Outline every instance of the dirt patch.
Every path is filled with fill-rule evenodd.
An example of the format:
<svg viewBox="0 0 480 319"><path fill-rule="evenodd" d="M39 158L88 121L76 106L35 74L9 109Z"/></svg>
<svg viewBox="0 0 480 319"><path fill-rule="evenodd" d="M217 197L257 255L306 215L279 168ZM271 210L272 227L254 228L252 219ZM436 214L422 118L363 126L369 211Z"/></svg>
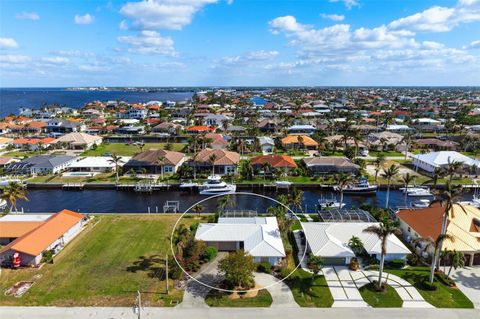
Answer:
<svg viewBox="0 0 480 319"><path fill-rule="evenodd" d="M32 281L20 281L15 284L10 288L5 291L5 295L8 296L13 296L17 298L21 297L24 294L30 289L34 282Z"/></svg>
<svg viewBox="0 0 480 319"><path fill-rule="evenodd" d="M227 297L231 300L240 299L251 298L255 298L258 294L259 290L263 288L262 286L256 285L254 285L256 286L248 291L249 292L243 293L239 293L235 291L235 292L232 293Z"/></svg>

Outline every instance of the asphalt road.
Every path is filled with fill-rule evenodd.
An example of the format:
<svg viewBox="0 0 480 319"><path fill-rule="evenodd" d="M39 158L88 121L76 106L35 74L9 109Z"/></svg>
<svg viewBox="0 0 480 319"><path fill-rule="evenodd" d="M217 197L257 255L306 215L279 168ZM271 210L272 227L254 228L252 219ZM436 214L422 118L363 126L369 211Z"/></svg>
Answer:
<svg viewBox="0 0 480 319"><path fill-rule="evenodd" d="M456 309L406 309L398 308L394 309L352 308L235 308L144 308L141 313L141 318L176 319L192 318L197 319L251 319L255 318L270 319L290 318L295 319L319 319L359 318L366 319L375 318L382 319L386 318L391 319L419 318L424 319L480 319L480 310L470 309L466 310ZM0 318L31 319L83 319L88 318L111 319L134 319L138 318L131 308L71 308L49 307L0 307Z"/></svg>

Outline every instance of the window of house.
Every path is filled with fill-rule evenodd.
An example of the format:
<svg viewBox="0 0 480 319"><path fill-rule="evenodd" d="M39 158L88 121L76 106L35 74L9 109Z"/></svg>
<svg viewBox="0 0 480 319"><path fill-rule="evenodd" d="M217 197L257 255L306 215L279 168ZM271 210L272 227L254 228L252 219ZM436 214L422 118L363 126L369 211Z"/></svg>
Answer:
<svg viewBox="0 0 480 319"><path fill-rule="evenodd" d="M164 166L164 172L167 173L173 173L173 167L171 166Z"/></svg>

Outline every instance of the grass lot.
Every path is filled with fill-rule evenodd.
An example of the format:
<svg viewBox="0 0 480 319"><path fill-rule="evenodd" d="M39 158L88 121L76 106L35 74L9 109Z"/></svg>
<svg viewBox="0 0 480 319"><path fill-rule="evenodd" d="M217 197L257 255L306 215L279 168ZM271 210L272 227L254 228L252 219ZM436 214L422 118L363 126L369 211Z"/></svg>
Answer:
<svg viewBox="0 0 480 319"><path fill-rule="evenodd" d="M374 283L371 283L364 286L359 289L361 295L365 302L366 302L371 306L375 308L381 308L402 307L403 301L395 290L395 289L388 285L386 285L386 290L382 292L377 292Z"/></svg>
<svg viewBox="0 0 480 319"><path fill-rule="evenodd" d="M54 175L36 176L27 180L31 183L115 183L115 173L101 173L103 174L98 174L92 177L64 177L61 175ZM137 176L136 178L125 176L120 176L119 181L120 184L126 184L135 183L140 180Z"/></svg>
<svg viewBox="0 0 480 319"><path fill-rule="evenodd" d="M291 276L287 278L285 282L291 289L295 300L301 307L331 307L333 303L333 298L327 284L325 277L321 275L317 276L313 284L311 274L301 269L297 269Z"/></svg>
<svg viewBox="0 0 480 319"><path fill-rule="evenodd" d="M88 150L83 153L82 152L82 156L101 156L106 153L110 153L115 154L121 156L133 156L136 154L140 153L140 148L138 145L130 144L123 144L119 143L117 144L102 144L98 146L95 150ZM166 144L167 143L146 143L143 149L145 150L154 149L164 149ZM182 151L186 144L180 143L172 143L172 151Z"/></svg>
<svg viewBox="0 0 480 319"><path fill-rule="evenodd" d="M4 154L4 156L16 157L19 158L30 157L38 155L46 154L46 152L44 151L37 151L35 152L31 151L27 151L17 150L15 151L11 151Z"/></svg>
<svg viewBox="0 0 480 319"><path fill-rule="evenodd" d="M247 298L229 299L229 293L216 290L210 290L205 300L206 303L211 307L269 307L273 301L271 295L266 289L263 289L258 292L257 297Z"/></svg>
<svg viewBox="0 0 480 319"><path fill-rule="evenodd" d="M132 306L135 301L136 291L141 290L144 304L154 306L170 306L170 300L182 300L183 292L173 288L173 279L170 283L170 295L165 294L166 282L163 278L164 258L170 251L170 241L167 239L178 216L166 215L159 216L133 215L111 215L94 218L84 231L65 248L54 260L54 264L46 264L40 269L3 270L0 286L0 305L59 306ZM22 298L6 297L3 292L17 282L23 280L31 280L38 277L30 290ZM185 224L192 224L196 219L184 219Z"/></svg>
<svg viewBox="0 0 480 319"><path fill-rule="evenodd" d="M430 291L425 288L422 283L426 280L428 280L429 272L429 267L416 267L414 268L408 268L399 270L389 269L385 270L388 272L396 275L410 282L420 293L427 302L438 308L473 308L472 302L457 288L451 288L437 281L438 287L436 291Z"/></svg>
<svg viewBox="0 0 480 319"><path fill-rule="evenodd" d="M381 155L385 156L386 157L403 157L405 156L404 153L399 152L395 151L370 151L369 154L369 156L373 157L377 157Z"/></svg>

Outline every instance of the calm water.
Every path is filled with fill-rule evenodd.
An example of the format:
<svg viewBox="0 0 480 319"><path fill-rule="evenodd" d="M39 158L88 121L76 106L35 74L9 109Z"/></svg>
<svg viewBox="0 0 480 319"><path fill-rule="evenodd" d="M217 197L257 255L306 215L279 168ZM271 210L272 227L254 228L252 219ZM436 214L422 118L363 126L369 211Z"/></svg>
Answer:
<svg viewBox="0 0 480 319"><path fill-rule="evenodd" d="M195 193L188 193L176 191L170 191L156 192L152 194L138 194L132 191L99 190L70 191L33 189L28 192L29 201L17 203L19 208L24 208L24 212L56 212L64 209L68 209L86 213L147 213L150 206L151 213L162 212L163 206L167 200L180 201L180 211L184 212L189 207L207 196L201 196ZM270 200L248 195L234 195L236 204L235 209L246 209L264 211L274 203ZM345 195L344 201L348 207L359 207L363 202L381 207L385 207L386 191L379 191L376 196L357 196ZM318 190L306 190L304 193L303 206L306 211L313 212L318 199L323 196L331 199L332 193ZM404 205L403 193L396 191L391 191L389 207L393 208ZM204 203L205 211L215 209L217 199L211 199ZM257 192L274 198L281 193L270 192ZM465 194L465 200L471 199L471 194ZM407 203L417 199L409 199Z"/></svg>
<svg viewBox="0 0 480 319"><path fill-rule="evenodd" d="M262 106L266 103L269 102L269 101L263 98L256 96L255 96L251 98L251 101L257 105L258 106Z"/></svg>
<svg viewBox="0 0 480 319"><path fill-rule="evenodd" d="M71 91L60 88L2 88L0 91L0 116L5 116L12 113L17 114L20 107L38 108L45 104L53 104L66 105L69 107L77 108L82 107L85 103L97 100L104 101L120 99L129 102L146 102L154 100L163 101L169 100L174 101L182 101L190 99L193 95L193 92L150 92L112 91Z"/></svg>

